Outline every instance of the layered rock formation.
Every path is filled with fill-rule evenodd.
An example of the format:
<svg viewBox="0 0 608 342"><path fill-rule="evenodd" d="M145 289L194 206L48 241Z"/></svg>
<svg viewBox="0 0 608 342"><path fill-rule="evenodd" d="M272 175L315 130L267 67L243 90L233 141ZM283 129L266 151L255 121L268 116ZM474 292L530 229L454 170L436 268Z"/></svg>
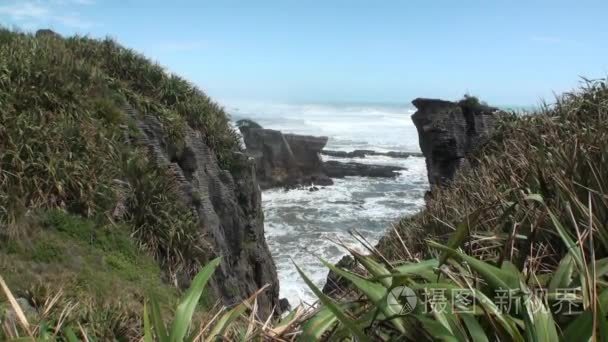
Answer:
<svg viewBox="0 0 608 342"><path fill-rule="evenodd" d="M389 152L385 153L368 150L356 150L352 152L332 151L324 151L323 147L327 144L328 138L324 137L290 134L284 134L278 130L265 129L258 124L250 120L239 120L237 124L242 134L247 153L255 160L258 178L260 185L263 189L280 186L289 187L301 185L333 185L331 178L343 178L347 176L376 177L394 177L404 168L392 166L367 164L351 162L329 161L324 162L319 155L324 154L339 157L365 157L365 155L384 155L399 158L406 158L410 156L420 154L404 152Z"/></svg>
<svg viewBox="0 0 608 342"><path fill-rule="evenodd" d="M235 152L235 164L230 171L221 169L213 152L204 142L201 132L185 127L184 148L178 151L168 143L166 134L157 118L150 115L141 117L130 107L125 110L137 124L141 137L138 143L147 147L151 156L158 166L166 168L179 185L178 190L185 204L191 208L199 219L201 232L211 242L214 255L222 257L220 266L214 274L211 284L217 295L228 305L240 302L264 286L269 285L268 289L258 296L259 314L266 316L271 315L273 307L279 308L279 285L275 266L265 240L261 199L261 194L257 185L255 166L252 160L244 154Z"/></svg>
<svg viewBox="0 0 608 342"><path fill-rule="evenodd" d="M237 124L242 134L247 152L255 161L258 180L261 187L266 188L281 186L288 186L315 184L320 185L329 185L334 183L322 171L322 161L319 154L327 142L328 137L319 137L290 134L284 134L277 130L265 129L253 121L247 120L240 120Z"/></svg>
<svg viewBox="0 0 608 342"><path fill-rule="evenodd" d="M420 147L425 157L429 182L432 186L444 185L452 179L458 169L467 163L466 156L470 152L484 140L494 126L498 109L482 104L475 97L465 97L463 101L453 102L436 99L417 98L412 103L419 110L411 116L418 131Z"/></svg>
<svg viewBox="0 0 608 342"><path fill-rule="evenodd" d="M327 176L334 178L343 178L347 176L378 177L389 178L398 176L398 171L405 170L405 168L395 166L367 164L352 162L324 161L323 170Z"/></svg>

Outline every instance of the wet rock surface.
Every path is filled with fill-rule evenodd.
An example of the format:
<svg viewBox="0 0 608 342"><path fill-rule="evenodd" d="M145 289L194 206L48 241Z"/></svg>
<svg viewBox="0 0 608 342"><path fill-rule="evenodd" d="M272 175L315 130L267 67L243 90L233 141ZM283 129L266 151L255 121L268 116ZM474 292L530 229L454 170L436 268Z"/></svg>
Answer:
<svg viewBox="0 0 608 342"><path fill-rule="evenodd" d="M323 169L328 176L334 178L343 178L347 176L376 177L395 177L399 175L399 171L405 170L405 168L401 167L385 165L379 165L367 164L352 162L341 162L332 160L324 162Z"/></svg>

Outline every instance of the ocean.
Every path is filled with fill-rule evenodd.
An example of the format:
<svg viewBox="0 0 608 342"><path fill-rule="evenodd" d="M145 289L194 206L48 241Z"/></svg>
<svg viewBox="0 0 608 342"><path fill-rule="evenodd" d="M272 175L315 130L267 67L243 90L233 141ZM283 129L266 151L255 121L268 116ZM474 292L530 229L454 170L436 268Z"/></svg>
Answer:
<svg viewBox="0 0 608 342"><path fill-rule="evenodd" d="M266 238L277 267L282 297L287 298L293 306L301 302L312 303L316 298L300 278L295 268L296 263L320 288L325 284L327 271L318 258L334 263L347 253L334 242L339 241L355 248L360 248L348 232L356 230L374 244L400 217L414 214L424 206L424 194L428 187L424 158L414 157L403 159L380 156L350 159L323 156L324 159L401 166L407 169L394 179L351 177L334 180L334 186L321 187L320 191L271 189L262 193ZM325 149L348 151L364 149L386 152L391 151L419 152L417 131L410 118L414 110L407 106L377 104L371 105L282 105L248 104L226 108L234 120L246 118L254 120L264 127L291 133L330 137Z"/></svg>

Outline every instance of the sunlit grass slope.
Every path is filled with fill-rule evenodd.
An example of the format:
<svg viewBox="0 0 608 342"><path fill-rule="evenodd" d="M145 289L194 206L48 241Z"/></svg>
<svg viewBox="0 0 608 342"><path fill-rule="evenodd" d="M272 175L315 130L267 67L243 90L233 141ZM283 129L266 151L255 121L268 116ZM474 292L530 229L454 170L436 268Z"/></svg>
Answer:
<svg viewBox="0 0 608 342"><path fill-rule="evenodd" d="M50 34L38 36L0 29L0 271L15 294L41 306L61 289L63 305L54 305L60 311L75 304L69 319L77 320L101 336L141 326L140 320L142 297L155 292L162 302L170 302L175 294L173 278L178 271L186 269L196 270L207 261L211 254L192 211L182 205L175 191L175 182L149 159L145 147L136 145L138 132L132 120L123 113L127 105L136 109L142 115L154 115L160 120L171 144L179 149L182 143L182 133L186 124L200 131L223 168L230 169L232 152L240 149L235 131L231 130L226 113L200 90L137 53L121 46L111 39L99 40L83 37L61 38Z"/></svg>

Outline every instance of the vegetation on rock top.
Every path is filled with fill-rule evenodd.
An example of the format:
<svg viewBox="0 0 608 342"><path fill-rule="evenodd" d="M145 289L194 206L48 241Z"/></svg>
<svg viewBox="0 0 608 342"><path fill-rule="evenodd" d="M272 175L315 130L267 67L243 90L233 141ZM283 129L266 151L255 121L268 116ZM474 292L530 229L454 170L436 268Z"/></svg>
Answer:
<svg viewBox="0 0 608 342"><path fill-rule="evenodd" d="M78 302L69 319L95 331L98 336L140 329L141 302L147 293L155 293L163 304L175 300L174 277L185 270L196 270L207 261L212 252L201 233L198 220L177 196L175 181L149 158L146 148L135 143L139 134L133 119L124 114L127 107L135 108L140 115L153 115L159 119L173 149L179 153L185 124L200 131L204 140L213 150L221 167L230 169L234 151L240 151L238 136L231 127L224 110L197 88L135 52L121 46L111 39L99 40L83 37L62 38L56 35L33 35L0 28L0 181L0 272L16 294L41 307L60 290L64 305L56 305L58 313Z"/></svg>

